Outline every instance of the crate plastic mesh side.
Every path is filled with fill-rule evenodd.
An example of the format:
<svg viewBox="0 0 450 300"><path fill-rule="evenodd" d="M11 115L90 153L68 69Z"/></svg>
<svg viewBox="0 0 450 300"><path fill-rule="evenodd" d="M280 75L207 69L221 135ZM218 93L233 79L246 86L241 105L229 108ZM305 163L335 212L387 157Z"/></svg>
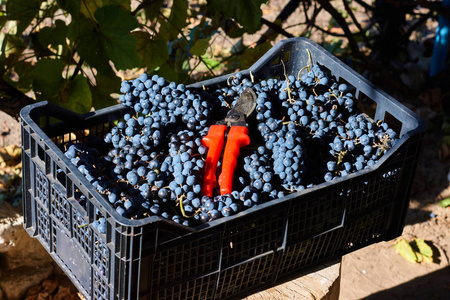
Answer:
<svg viewBox="0 0 450 300"><path fill-rule="evenodd" d="M42 206L38 201L35 202L36 216L36 220L37 234L40 238L41 242L48 252L51 247L50 246L50 236L51 232L50 223L50 216L48 211L46 207Z"/></svg>
<svg viewBox="0 0 450 300"><path fill-rule="evenodd" d="M405 156L405 159L410 160L410 159L415 161L419 159L419 155L418 154L420 153L424 135L422 132L421 134L417 134L409 139L406 145L407 148Z"/></svg>
<svg viewBox="0 0 450 300"><path fill-rule="evenodd" d="M59 221L59 223L62 227L66 229L68 234L70 234L71 224L70 226L71 214L71 209L70 211L71 206L69 202L66 197L66 192L59 189L53 184L51 188L51 203L50 201L51 212L54 218Z"/></svg>
<svg viewBox="0 0 450 300"><path fill-rule="evenodd" d="M169 287L155 291L150 295L146 297L140 297L139 300L152 300L156 299L161 300L167 300L180 299L187 300L210 299L217 299L214 296L216 288L218 275L217 273L215 274L206 275L195 279L184 282L180 284L173 285Z"/></svg>
<svg viewBox="0 0 450 300"><path fill-rule="evenodd" d="M93 263L96 267L98 271L99 276L103 277L106 283L108 283L110 272L110 251L102 238L96 233L94 233L94 240L93 247L94 245L93 254Z"/></svg>
<svg viewBox="0 0 450 300"><path fill-rule="evenodd" d="M202 238L189 237L177 242L172 247L163 246L159 248L155 255L146 259L149 264L150 270L149 286L153 286L153 288L158 288L167 284L197 276L201 276L205 274L211 273L219 269L220 248L220 240L217 234L203 236Z"/></svg>
<svg viewBox="0 0 450 300"><path fill-rule="evenodd" d="M398 178L399 176L397 187L394 194L394 198L398 199L393 210L390 227L388 229L386 236L386 241L397 237L401 235L404 227L409 204L409 200L414 182L414 176L418 163L424 137L424 133L422 132L411 137L406 144L407 150L407 158L399 171Z"/></svg>
<svg viewBox="0 0 450 300"><path fill-rule="evenodd" d="M336 229L320 235L305 240L291 246L286 247L286 249L282 257L282 262L281 260L278 276L281 278L295 274L298 274L304 268L324 260L335 257L336 245L340 235L340 229Z"/></svg>
<svg viewBox="0 0 450 300"><path fill-rule="evenodd" d="M378 241L382 240L386 232L386 225L388 222L393 205L393 204L374 210L360 218L351 220L346 223L341 232L341 236L338 241L339 241L337 250L337 254L341 254L349 252L351 250L360 248Z"/></svg>
<svg viewBox="0 0 450 300"><path fill-rule="evenodd" d="M347 205L346 218L350 220L374 209L391 204L398 200L393 197L393 193L396 186L399 172L399 169L393 169L389 171L379 172L374 177L373 175L366 180L357 181L352 185L348 191L348 201Z"/></svg>
<svg viewBox="0 0 450 300"><path fill-rule="evenodd" d="M94 136L101 138L108 132L110 127L109 122L100 123L81 130L73 130L64 134L53 137L52 140L60 149L64 149L68 143L85 143L89 137Z"/></svg>
<svg viewBox="0 0 450 300"><path fill-rule="evenodd" d="M60 230L60 227L56 223L55 219L52 219L52 233L51 248L51 252L58 253L59 253L58 242L58 232L56 231Z"/></svg>
<svg viewBox="0 0 450 300"><path fill-rule="evenodd" d="M128 294L126 289L125 288L128 278L126 275L127 273L126 262L115 255L112 255L112 259L114 260L114 267L109 271L114 273L112 285L114 288L114 295L115 299L126 299Z"/></svg>
<svg viewBox="0 0 450 300"><path fill-rule="evenodd" d="M143 226L126 226L113 221L110 222L111 219L109 215L107 218L107 235L99 234L98 239L103 239L104 246L109 248L110 244L105 244L107 242L115 245L108 254L108 260L109 266L105 266L108 268L109 284L111 288L110 294L114 295L114 299L137 299L141 288L140 287L142 281L141 276L144 272L148 273L147 269L148 265L144 267L142 262L144 257L142 253ZM104 257L104 263L106 263L106 257ZM111 231L115 236L111 236Z"/></svg>
<svg viewBox="0 0 450 300"><path fill-rule="evenodd" d="M30 157L26 151L22 151L22 172L23 176L22 181L22 200L24 223L24 227L33 237L34 233L32 233L34 224L33 223L33 216L36 217L33 213L33 205L35 201L32 196L33 196L31 189L32 183L33 185L35 180L31 174L31 170L32 164Z"/></svg>
<svg viewBox="0 0 450 300"><path fill-rule="evenodd" d="M47 208L48 208L49 200L49 182L45 174L41 171L40 167L36 164L34 164L35 168L35 189L34 187L35 195L36 199L43 205Z"/></svg>
<svg viewBox="0 0 450 300"><path fill-rule="evenodd" d="M98 269L94 267L93 270L93 299L98 300L105 300L109 299L109 290L107 281L104 276L101 275L102 271L99 271Z"/></svg>
<svg viewBox="0 0 450 300"><path fill-rule="evenodd" d="M247 216L244 222L235 223L231 222L227 225L224 232L222 248L222 269L234 265L238 263L269 252L278 250L283 245L286 228L287 207L282 209L270 209L270 214L260 215L253 214L252 217Z"/></svg>
<svg viewBox="0 0 450 300"><path fill-rule="evenodd" d="M73 237L78 243L81 247L85 253L87 257L91 257L92 234L92 230L89 225L85 220L81 213L77 211L73 206L72 209L72 233Z"/></svg>
<svg viewBox="0 0 450 300"><path fill-rule="evenodd" d="M250 288L254 288L260 285L264 285L269 284L275 281L276 271L278 267L280 253L275 252L249 261L224 270L220 274L216 298L220 299L240 293Z"/></svg>
<svg viewBox="0 0 450 300"><path fill-rule="evenodd" d="M290 209L289 207L288 220L287 245L293 244L308 237L312 237L316 235L327 231L342 225L344 215L344 211L347 199L346 200L347 183L344 188L337 187L332 189L328 189L328 193L312 194L300 199L292 199Z"/></svg>
<svg viewBox="0 0 450 300"><path fill-rule="evenodd" d="M76 185L69 179L67 185L68 191L68 195L71 199L73 197L77 202L79 204L78 208L82 211L87 213L87 205L89 201L88 201L87 197L83 193L80 188Z"/></svg>
<svg viewBox="0 0 450 300"><path fill-rule="evenodd" d="M56 220L53 220L52 227L52 249L62 269L74 283L83 295L90 298L91 292L91 282L92 284L90 258L86 257L86 254L82 248L72 239L67 235L65 230L62 229Z"/></svg>

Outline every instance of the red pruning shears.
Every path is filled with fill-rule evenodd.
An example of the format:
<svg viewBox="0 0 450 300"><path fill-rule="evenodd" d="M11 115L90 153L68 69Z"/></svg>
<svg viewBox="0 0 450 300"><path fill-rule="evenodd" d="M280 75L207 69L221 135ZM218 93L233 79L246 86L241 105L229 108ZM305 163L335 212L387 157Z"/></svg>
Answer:
<svg viewBox="0 0 450 300"><path fill-rule="evenodd" d="M221 195L232 193L232 188L233 178L241 148L250 144L250 138L248 134L248 130L245 118L252 113L256 106L256 101L257 97L255 93L250 87L243 91L235 104L223 120L219 121L214 125L210 126L208 133L202 140L202 144L209 149L207 155L202 190L202 194L212 197L214 188L217 186L216 177L216 169L225 141L225 131L230 127L227 137L227 141L224 152L222 166L222 170L218 181Z"/></svg>

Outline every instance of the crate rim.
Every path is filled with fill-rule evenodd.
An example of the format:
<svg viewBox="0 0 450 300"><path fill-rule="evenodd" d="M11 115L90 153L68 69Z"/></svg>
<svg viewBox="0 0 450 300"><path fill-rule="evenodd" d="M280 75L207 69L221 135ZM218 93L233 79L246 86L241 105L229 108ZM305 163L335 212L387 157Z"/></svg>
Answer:
<svg viewBox="0 0 450 300"><path fill-rule="evenodd" d="M102 196L70 161L58 147L31 118L31 113L34 109L46 106L50 106L54 110L64 113L67 117L81 120L109 110L117 109L118 107L122 108L123 104L118 104L92 112L80 114L62 108L57 105L47 101L37 102L24 107L20 112L20 117L47 144L49 148L55 155L54 160L62 162L72 172L68 176L73 176L80 181L92 196L90 199L103 215L105 212L115 220L118 224L129 227L139 227L150 224L162 222L169 226L176 227L183 230L187 233L198 232L210 228L220 226L224 223L231 221L237 218L245 218L246 215L254 213L261 209L283 203L297 197L303 197L320 189L326 189L333 185L339 184L343 184L359 178L383 166L383 163L401 146L406 142L409 137L426 129L426 122L421 118L395 99L376 87L366 79L357 73L327 51L322 50L325 55L341 66L343 70L350 72L352 76L356 76L361 82L378 91L396 106L404 111L411 118L415 121L416 128L410 130L406 132L398 139L393 147L373 166L350 174L346 176L335 179L330 182L325 182L287 195L283 197L271 200L264 203L240 212L232 216L217 219L195 227L188 227L158 216L151 216L143 219L133 220L119 215L113 207L108 203L101 203L100 199L106 202L108 201ZM306 38L299 37L287 39L279 42L267 52L253 65L249 69L241 71L242 75L247 75L260 69L269 57L285 46L286 43L300 41L318 49L322 49L318 44ZM187 88L193 89L200 88L204 86L214 86L237 73L224 75L197 83L188 85Z"/></svg>
<svg viewBox="0 0 450 300"><path fill-rule="evenodd" d="M344 177L341 177L329 182L325 182L287 195L283 197L271 200L240 212L234 215L224 218L220 218L195 227L188 227L158 216L151 216L143 219L133 220L122 216L117 213L109 203L102 204L97 200L100 199L107 201L91 184L79 170L70 161L58 147L43 131L39 126L31 126L36 124L28 124L35 132L39 134L50 148L57 156L55 160L62 161L71 172L68 176L75 176L89 192L94 197L90 198L101 212L104 208L110 216L114 217L114 220L121 225L131 227L138 227L153 223L161 222L178 227L187 231L196 232L204 230L208 228L219 226L229 221L239 218L245 218L246 215L255 213L261 209L289 201L294 198L301 197L307 197L308 194L316 192L322 189L326 189L337 184L343 184L359 178L377 169L383 165L383 161L390 157L389 153L383 156L376 165L350 174ZM38 107L43 107L48 105L53 106L57 106L46 101L42 101L26 106L21 112L21 117L25 119L29 119L29 113L34 109ZM403 137L398 140L394 146L389 152L393 152L408 140L405 134ZM122 106L121 104L118 104L113 107ZM80 117L87 114L79 114Z"/></svg>

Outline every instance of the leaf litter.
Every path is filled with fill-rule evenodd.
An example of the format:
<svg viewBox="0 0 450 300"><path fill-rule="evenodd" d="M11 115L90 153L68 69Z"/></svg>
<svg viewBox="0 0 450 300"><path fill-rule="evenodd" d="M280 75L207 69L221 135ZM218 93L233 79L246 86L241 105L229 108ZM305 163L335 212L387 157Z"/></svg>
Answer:
<svg viewBox="0 0 450 300"><path fill-rule="evenodd" d="M10 202L15 206L19 205L21 201L21 193L22 195L21 186L22 169L21 154L21 147L14 145L8 145L0 148L0 203L4 201Z"/></svg>

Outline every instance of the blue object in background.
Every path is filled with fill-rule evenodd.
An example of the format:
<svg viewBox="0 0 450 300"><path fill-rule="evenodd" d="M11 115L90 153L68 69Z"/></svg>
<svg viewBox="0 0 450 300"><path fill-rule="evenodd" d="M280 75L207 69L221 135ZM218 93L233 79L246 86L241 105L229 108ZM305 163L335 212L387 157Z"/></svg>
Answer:
<svg viewBox="0 0 450 300"><path fill-rule="evenodd" d="M445 68L446 62L446 58L449 44L449 40L450 20L442 15L439 15L438 22L439 22L438 26L436 30L436 34L433 52L431 61L430 70L430 76L434 76ZM450 0L443 0L442 2L445 9L450 8Z"/></svg>

